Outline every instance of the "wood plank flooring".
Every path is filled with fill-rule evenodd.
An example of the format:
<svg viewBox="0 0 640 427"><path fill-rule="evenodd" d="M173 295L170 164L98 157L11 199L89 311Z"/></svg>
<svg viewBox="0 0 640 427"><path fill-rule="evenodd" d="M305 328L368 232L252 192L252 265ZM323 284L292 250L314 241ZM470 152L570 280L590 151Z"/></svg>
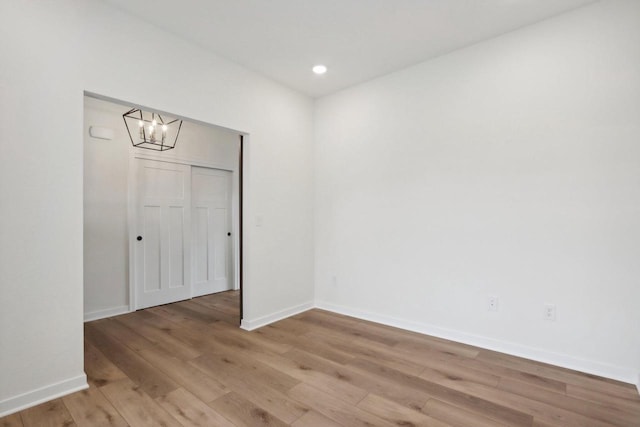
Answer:
<svg viewBox="0 0 640 427"><path fill-rule="evenodd" d="M640 398L634 386L594 376L314 309L249 333L238 328L238 293L232 291L193 299L85 324L85 368L91 388L0 419L0 427L63 426L320 426L324 427L393 426L490 426L569 427L640 426Z"/></svg>

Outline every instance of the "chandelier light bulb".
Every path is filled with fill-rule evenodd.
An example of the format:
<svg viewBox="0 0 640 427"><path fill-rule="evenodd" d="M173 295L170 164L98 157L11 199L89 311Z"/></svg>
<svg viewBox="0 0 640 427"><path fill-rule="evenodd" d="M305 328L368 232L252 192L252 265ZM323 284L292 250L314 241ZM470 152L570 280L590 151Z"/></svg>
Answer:
<svg viewBox="0 0 640 427"><path fill-rule="evenodd" d="M166 132L168 128L166 124L165 126L163 123L162 128L163 132Z"/></svg>
<svg viewBox="0 0 640 427"><path fill-rule="evenodd" d="M155 127L157 125L157 121L155 119L152 121L152 125Z"/></svg>
<svg viewBox="0 0 640 427"><path fill-rule="evenodd" d="M143 127L144 126L144 122L141 120L139 120L138 123L139 127Z"/></svg>

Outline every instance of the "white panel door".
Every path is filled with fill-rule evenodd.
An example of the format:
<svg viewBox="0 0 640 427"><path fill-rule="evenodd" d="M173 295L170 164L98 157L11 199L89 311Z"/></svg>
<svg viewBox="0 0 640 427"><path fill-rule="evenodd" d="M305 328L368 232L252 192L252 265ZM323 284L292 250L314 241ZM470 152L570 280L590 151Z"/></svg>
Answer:
<svg viewBox="0 0 640 427"><path fill-rule="evenodd" d="M197 167L192 167L192 206L193 220L192 224L193 246L193 297L232 289L233 283L231 275L232 271L231 246L231 173L227 171Z"/></svg>
<svg viewBox="0 0 640 427"><path fill-rule="evenodd" d="M190 198L191 182L191 166L148 160L134 159L136 186L135 202L134 247L134 278L136 309L159 305L191 298L190 250L191 204Z"/></svg>

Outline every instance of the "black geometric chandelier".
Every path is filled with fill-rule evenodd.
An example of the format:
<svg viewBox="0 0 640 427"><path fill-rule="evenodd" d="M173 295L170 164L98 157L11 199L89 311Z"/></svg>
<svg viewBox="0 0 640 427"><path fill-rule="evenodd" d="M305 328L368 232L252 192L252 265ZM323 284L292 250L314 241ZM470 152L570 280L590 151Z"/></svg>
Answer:
<svg viewBox="0 0 640 427"><path fill-rule="evenodd" d="M169 120L156 113L144 112L138 108L134 108L123 114L123 118L132 143L134 147L149 149L159 151L164 151L172 149L175 147L182 124L182 120L177 119Z"/></svg>

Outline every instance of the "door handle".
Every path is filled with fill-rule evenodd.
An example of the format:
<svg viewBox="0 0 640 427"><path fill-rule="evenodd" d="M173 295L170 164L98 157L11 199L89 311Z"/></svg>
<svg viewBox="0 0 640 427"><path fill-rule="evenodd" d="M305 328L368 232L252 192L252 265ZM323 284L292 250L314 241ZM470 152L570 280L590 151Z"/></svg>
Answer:
<svg viewBox="0 0 640 427"><path fill-rule="evenodd" d="M142 239L142 236L137 236L136 240L139 241L143 240Z"/></svg>

